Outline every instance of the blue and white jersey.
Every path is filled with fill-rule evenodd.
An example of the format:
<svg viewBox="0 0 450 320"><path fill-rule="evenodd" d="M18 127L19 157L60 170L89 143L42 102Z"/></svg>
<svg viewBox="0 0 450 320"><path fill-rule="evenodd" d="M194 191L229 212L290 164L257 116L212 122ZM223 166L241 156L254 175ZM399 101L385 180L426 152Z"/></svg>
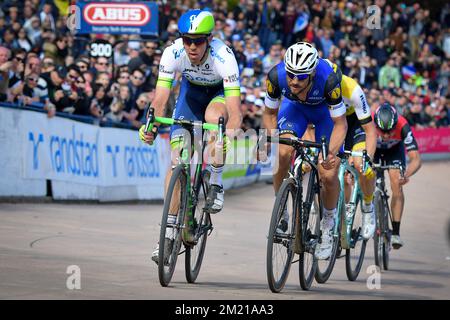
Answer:
<svg viewBox="0 0 450 320"><path fill-rule="evenodd" d="M265 102L266 106L273 109L277 109L280 105L282 97L283 97L299 107L304 106L318 106L327 105L330 111L331 117L338 117L345 114L346 108L343 102L339 73L333 69L333 64L329 61L324 59L320 59L312 79L312 85L307 94L305 100L301 100L295 95L291 91L288 85L284 62L281 62L272 68L268 75L266 82L266 95Z"/></svg>

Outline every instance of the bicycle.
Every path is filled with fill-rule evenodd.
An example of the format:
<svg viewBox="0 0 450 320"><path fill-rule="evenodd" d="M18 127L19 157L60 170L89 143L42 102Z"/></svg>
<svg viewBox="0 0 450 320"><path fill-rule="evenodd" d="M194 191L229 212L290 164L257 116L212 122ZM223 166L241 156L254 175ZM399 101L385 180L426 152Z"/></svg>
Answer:
<svg viewBox="0 0 450 320"><path fill-rule="evenodd" d="M374 250L375 264L381 269L382 265L384 270L389 270L389 254L391 247L392 225L392 215L390 209L389 202L388 204L389 196L386 186L384 172L385 170L394 169L400 170L401 177L404 177L404 168L401 164L389 165L381 165L380 163L373 166L377 174L376 186L374 194L374 201L376 216L376 221L377 225L374 237Z"/></svg>
<svg viewBox="0 0 450 320"><path fill-rule="evenodd" d="M327 150L325 138L319 143L299 139L295 137L285 138L275 138L267 137L268 141L272 141L292 146L296 151L294 165L289 172L289 177L284 180L277 194L272 213L268 236L266 264L268 284L271 291L277 293L283 289L289 273L291 265L299 261L299 275L301 288L305 291L309 289L313 281L316 267L316 260L314 256L315 248L319 240L320 232L320 220L322 213L320 190L320 183L317 166L318 153L310 159L306 148L319 148L326 158ZM303 179L302 166L306 162L311 168L307 182L305 198L303 194ZM312 215L312 205L316 200L319 205ZM299 260L293 261L294 254L299 254ZM277 262L281 262L280 272L277 267ZM282 221L285 221L284 229Z"/></svg>
<svg viewBox="0 0 450 320"><path fill-rule="evenodd" d="M362 238L361 234L361 229L362 219L354 219L362 216L362 212L356 214L361 203L363 196L359 181L359 171L348 162L348 157L362 157L363 161L363 169L367 170L369 163L366 150L362 151L346 151L338 153L340 160L339 174L338 172L340 190L333 232L333 245L332 252L329 259L318 262L316 271L315 278L318 283L325 283L330 277L334 267L338 254L342 250L346 250L346 273L348 280L352 281L356 280L360 272L364 258L367 241ZM346 203L344 186L347 172L353 181L353 185L348 204Z"/></svg>
<svg viewBox="0 0 450 320"><path fill-rule="evenodd" d="M178 255L185 253L185 275L188 283L194 283L199 273L203 259L207 240L213 229L210 213L206 211L200 202L205 202L209 188L209 171L202 168L202 161L198 161L194 168L194 173L191 177L191 153L184 146L180 152L181 156L177 158L178 162L174 169L167 189L165 198L159 239L158 270L160 284L164 287L168 286L174 273ZM194 141L194 129L199 128L210 131L218 131L218 143L223 142L225 129L223 116L219 119L218 124L204 123L190 120L155 117L153 108L149 108L145 132L149 132L155 122L167 125L179 125L188 130L191 140ZM175 223L167 223L169 213L177 212L177 218ZM166 237L166 228L172 229L173 235L173 240ZM202 153L198 156L201 160L206 143L202 141ZM185 250L179 253L183 242Z"/></svg>

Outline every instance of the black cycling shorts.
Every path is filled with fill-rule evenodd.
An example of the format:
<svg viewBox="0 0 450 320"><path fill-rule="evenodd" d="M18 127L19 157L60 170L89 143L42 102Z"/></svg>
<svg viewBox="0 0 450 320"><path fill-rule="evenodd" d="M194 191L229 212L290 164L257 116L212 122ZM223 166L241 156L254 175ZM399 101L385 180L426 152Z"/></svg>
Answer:
<svg viewBox="0 0 450 320"><path fill-rule="evenodd" d="M403 142L401 142L396 145L388 149L381 149L377 148L374 157L374 163L380 163L380 159L382 165L393 165L400 164L404 167L406 167L406 157L405 148Z"/></svg>

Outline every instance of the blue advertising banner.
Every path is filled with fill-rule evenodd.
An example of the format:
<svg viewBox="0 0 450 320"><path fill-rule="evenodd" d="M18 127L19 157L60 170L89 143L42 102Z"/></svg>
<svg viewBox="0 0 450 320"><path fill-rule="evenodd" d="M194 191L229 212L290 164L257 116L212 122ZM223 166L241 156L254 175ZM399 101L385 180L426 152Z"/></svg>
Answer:
<svg viewBox="0 0 450 320"><path fill-rule="evenodd" d="M79 25L77 29L77 34L119 34L158 35L158 7L156 3L152 2L135 2L131 3L117 2L97 2L77 1L76 5L79 16L80 16Z"/></svg>

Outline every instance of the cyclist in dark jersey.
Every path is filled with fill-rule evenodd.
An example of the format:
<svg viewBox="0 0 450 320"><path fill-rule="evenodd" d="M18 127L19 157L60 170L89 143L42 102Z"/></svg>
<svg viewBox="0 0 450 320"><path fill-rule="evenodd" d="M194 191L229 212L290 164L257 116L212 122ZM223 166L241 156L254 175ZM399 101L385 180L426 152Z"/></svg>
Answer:
<svg viewBox="0 0 450 320"><path fill-rule="evenodd" d="M405 149L406 149L410 161L407 167L403 179L400 175L399 170L393 169L389 170L390 183L392 192L391 207L391 211L393 215L393 234L391 242L394 249L398 249L404 244L400 237L400 226L405 200L402 186L409 182L410 177L416 173L421 168L421 158L418 150L418 146L407 120L396 112L395 108L386 102L376 110L374 114L374 120L377 130L378 141L377 142L377 148L374 159L375 163L381 162L386 165L393 165L400 164L406 168Z"/></svg>

